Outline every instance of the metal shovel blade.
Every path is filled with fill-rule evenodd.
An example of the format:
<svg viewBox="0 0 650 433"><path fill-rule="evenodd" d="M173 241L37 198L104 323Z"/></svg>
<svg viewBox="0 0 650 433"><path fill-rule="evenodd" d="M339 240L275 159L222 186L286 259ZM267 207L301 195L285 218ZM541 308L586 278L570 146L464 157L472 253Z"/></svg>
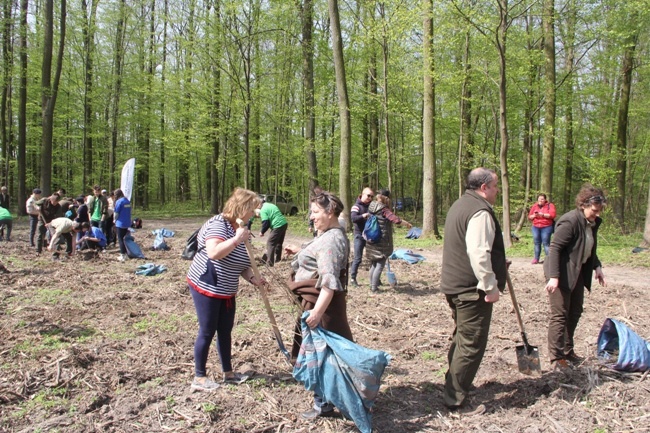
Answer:
<svg viewBox="0 0 650 433"><path fill-rule="evenodd" d="M528 342L523 322L514 290L509 274L507 272L507 280L508 290L510 294L519 327L520 328L523 345L516 346L516 352L518 367L519 371L523 374L532 375L537 373L541 374L541 368L538 348L535 346L531 346Z"/></svg>
<svg viewBox="0 0 650 433"><path fill-rule="evenodd" d="M518 369L522 374L531 375L540 374L541 370L539 354L538 348L535 346L518 345L520 346L516 346L516 352Z"/></svg>

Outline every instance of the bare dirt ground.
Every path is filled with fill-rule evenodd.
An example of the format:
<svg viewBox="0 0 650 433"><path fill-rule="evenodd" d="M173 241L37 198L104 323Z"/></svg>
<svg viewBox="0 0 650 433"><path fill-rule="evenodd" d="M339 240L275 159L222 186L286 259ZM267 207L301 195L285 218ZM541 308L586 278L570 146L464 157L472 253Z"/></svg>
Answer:
<svg viewBox="0 0 650 433"><path fill-rule="evenodd" d="M253 378L240 386L223 386L214 393L192 393L189 386L193 375L193 347L197 326L192 301L184 281L189 262L178 258L187 238L203 221L198 219L149 221L135 236L148 258L118 264L114 248L90 261L79 256L53 263L48 253L39 257L28 245L26 224L15 225L12 242L0 244L0 259L11 273L0 274L0 432L165 432L357 432L353 423L340 417L304 422L297 415L311 406L311 394L292 378L290 368L277 348L258 292L244 282L238 300L233 352L235 370L250 372ZM391 266L400 281L395 289L383 285L379 294L370 295L366 269L359 276L363 287L350 289L348 305L350 323L357 343L392 354L373 413L374 432L484 431L489 432L650 432L650 383L646 374L622 374L601 366L595 356L595 341L605 317L620 318L646 339L650 336L649 270L606 266L607 288L597 287L585 301L585 311L577 331L577 352L588 358L582 366L568 373L550 371L546 349L547 309L542 268L517 258L510 269L530 342L540 347L543 375L537 377L518 373L514 346L520 344L518 327L508 295L496 303L488 349L476 379L472 402L486 404L488 413L478 416L459 416L446 410L441 401L449 338L453 329L445 298L438 292L441 251L417 251L428 259L415 266L396 261ZM288 274L288 264L284 261L272 272L263 270L273 289L270 296L285 342L289 346L295 311L279 284ZM154 241L150 231L163 227L177 232L167 240L172 250L164 252L147 251ZM169 271L154 277L135 276L136 265L150 262L167 265ZM209 359L209 373L219 378L218 356L213 349ZM259 256L263 251L263 240L254 241ZM295 238L286 241L299 243L305 239Z"/></svg>

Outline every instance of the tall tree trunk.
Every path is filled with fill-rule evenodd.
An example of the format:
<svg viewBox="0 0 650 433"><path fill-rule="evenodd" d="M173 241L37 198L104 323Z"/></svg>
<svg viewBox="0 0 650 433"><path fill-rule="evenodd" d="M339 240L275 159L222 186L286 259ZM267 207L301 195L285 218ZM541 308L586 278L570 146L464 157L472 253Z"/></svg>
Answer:
<svg viewBox="0 0 650 433"><path fill-rule="evenodd" d="M569 0L567 7L567 27L564 45L566 54L565 65L565 71L568 77L566 81L566 89L564 90L566 105L565 109L566 127L566 162L564 180L564 187L562 197L562 205L561 209L565 211L571 208L572 187L575 141L573 133L574 129L573 102L574 94L574 82L575 82L573 70L575 62L575 36L577 17L577 10L575 0Z"/></svg>
<svg viewBox="0 0 650 433"><path fill-rule="evenodd" d="M537 75L537 68L533 53L536 52L537 48L534 40L536 36L533 33L532 16L529 12L526 17L526 31L528 36L527 47L529 56L527 89L525 93L526 97L526 105L524 117L526 120L523 141L523 154L522 167L520 179L520 184L524 191L524 195L521 208L519 212L519 219L514 230L515 232L519 232L527 220L530 195L532 171L532 145L534 138L534 122L536 110L535 109L535 86Z"/></svg>
<svg viewBox="0 0 650 433"><path fill-rule="evenodd" d="M471 34L469 30L465 33L465 49L463 55L463 80L461 93L460 110L460 128L458 158L458 197L462 195L465 189L465 183L471 169L470 162L473 158L473 140L471 102L472 95L471 84L471 75L470 48Z"/></svg>
<svg viewBox="0 0 650 433"><path fill-rule="evenodd" d="M109 159L109 190L115 189L116 153L117 148L118 132L119 107L121 94L122 74L122 64L124 57L124 32L126 17L126 0L120 0L120 8L116 31L116 36L114 50L114 56L113 75L114 79L113 86L113 93L111 117L111 137Z"/></svg>
<svg viewBox="0 0 650 433"><path fill-rule="evenodd" d="M544 0L542 18L543 24L545 68L545 116L543 133L544 139L542 162L541 191L547 193L550 201L553 193L552 187L555 144L556 91L555 40L555 21L554 0Z"/></svg>
<svg viewBox="0 0 650 433"><path fill-rule="evenodd" d="M510 233L511 229L510 222L509 174L507 160L509 142L507 124L507 91L506 58L507 34L509 19L508 0L498 0L500 16L500 23L496 39L496 43L499 53L499 132L501 144L499 154L501 174L501 186L503 210L503 222L502 227L504 234L504 247L509 248L512 243Z"/></svg>
<svg viewBox="0 0 650 433"><path fill-rule="evenodd" d="M423 201L423 232L424 236L433 234L436 239L440 237L437 221L437 193L436 188L437 178L436 174L435 131L435 85L434 81L433 21L433 0L428 0L424 2L423 19L423 58L424 62L423 91L423 181L422 185Z"/></svg>
<svg viewBox="0 0 650 433"><path fill-rule="evenodd" d="M87 0L82 0L82 9L84 16L82 30L83 42L84 64L85 73L84 78L84 127L82 132L83 136L83 161L82 188L85 192L91 185L94 165L93 160L93 132L94 128L93 121L93 91L94 69L93 59L95 48L94 40L95 34L95 29L96 13L98 2L97 0L92 0L90 14L88 13Z"/></svg>
<svg viewBox="0 0 650 433"><path fill-rule="evenodd" d="M211 115L213 131L210 135L211 139L210 180L210 197L211 205L210 209L212 214L217 214L220 208L219 197L219 174L217 166L219 160L221 135L225 134L221 130L221 71L218 65L211 65L212 77L211 100ZM213 58L221 58L221 46L220 21L221 17L220 0L214 1L214 9L212 21L212 31L209 45L212 49L212 54Z"/></svg>
<svg viewBox="0 0 650 433"><path fill-rule="evenodd" d="M12 192L12 184L10 180L10 161L12 153L13 139L12 134L8 130L12 126L11 104L13 65L13 31L12 8L13 2L5 0L3 3L3 11L4 25L2 29L3 78L2 93L0 103L0 137L2 145L2 155L0 155L0 159L3 163L2 172L0 176L0 181L3 185L7 185L11 194Z"/></svg>
<svg viewBox="0 0 650 433"><path fill-rule="evenodd" d="M393 177L392 152L390 138L389 118L388 81L388 62L389 58L388 37L388 31L385 13L385 4L380 1L379 6L380 14L382 18L382 55L383 79L382 100L384 119L384 136L386 152L387 187L389 191L393 191Z"/></svg>
<svg viewBox="0 0 650 433"><path fill-rule="evenodd" d="M315 146L315 111L314 91L313 40L312 36L313 22L313 0L304 0L300 12L302 26L302 39L301 44L302 48L303 94L303 107L305 148L309 181L309 191L313 193L315 187L319 185L317 160Z"/></svg>
<svg viewBox="0 0 650 433"><path fill-rule="evenodd" d="M618 114L616 142L616 171L617 169L616 181L617 193L614 200L614 211L616 218L624 231L625 228L626 175L628 153L627 148L628 113L629 109L632 80L632 75L635 51L638 40L638 31L635 31L627 38L625 47L622 68L622 81L620 95L620 100Z"/></svg>
<svg viewBox="0 0 650 433"><path fill-rule="evenodd" d="M18 195L19 203L24 203L27 199L26 176L26 156L27 130L26 126L27 122L27 115L26 111L27 103L27 74L28 70L27 47L27 24L28 0L20 0L20 78L19 101L18 124ZM19 206L18 214L22 216L26 215L26 208L23 206Z"/></svg>
<svg viewBox="0 0 650 433"><path fill-rule="evenodd" d="M53 57L52 52L53 48L54 24L54 13L53 0L46 0L45 5L43 53L43 58L41 82L42 100L41 99L42 122L41 165L41 188L46 196L51 192L52 172L53 138L53 119L62 68L66 26L66 0L61 0L60 13L60 25L59 44L57 56L57 63L53 83L51 70Z"/></svg>
<svg viewBox="0 0 650 433"><path fill-rule="evenodd" d="M342 40L338 4L338 0L328 0L328 4L336 80L336 87L338 96L338 100L340 123L340 138L339 193L340 198L344 205L344 209L342 216L349 222L348 227L351 227L350 218L350 208L353 203L350 188L351 158L351 121L343 52L343 44Z"/></svg>
<svg viewBox="0 0 650 433"><path fill-rule="evenodd" d="M166 76L167 44L167 32L169 12L169 4L168 0L164 0L163 27L162 43L161 48L162 52L161 73L160 85L163 90L165 86ZM167 198L165 176L166 168L165 141L163 138L160 142L160 157L159 178L158 183L160 204L164 207ZM160 110L160 131L161 137L165 137L166 111L165 99L161 97Z"/></svg>

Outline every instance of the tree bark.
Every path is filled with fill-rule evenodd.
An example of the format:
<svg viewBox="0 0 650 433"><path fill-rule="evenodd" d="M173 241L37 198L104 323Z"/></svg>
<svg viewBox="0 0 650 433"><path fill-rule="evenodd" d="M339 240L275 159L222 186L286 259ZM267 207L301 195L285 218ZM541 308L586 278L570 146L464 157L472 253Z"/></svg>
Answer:
<svg viewBox="0 0 650 433"><path fill-rule="evenodd" d="M28 0L20 0L20 78L19 101L18 126L18 187L19 191L18 195L19 203L24 203L27 199L26 176L26 169L27 117L27 77L28 69L27 46L27 24ZM19 206L18 214L22 216L26 215L26 208L23 206Z"/></svg>
<svg viewBox="0 0 650 433"><path fill-rule="evenodd" d="M435 85L433 77L434 73L433 30L433 0L428 0L424 2L423 19L423 59L424 63L423 86L423 182L422 186L423 200L423 236L433 235L436 239L440 237L437 221L437 193L436 188L437 178L436 174L435 129Z"/></svg>
<svg viewBox="0 0 650 433"><path fill-rule="evenodd" d="M93 160L93 132L94 128L93 121L94 117L93 96L94 65L93 59L95 48L94 37L95 39L95 29L96 13L98 2L97 0L92 0L90 14L88 14L87 0L82 0L82 9L84 16L82 31L85 75L84 73L84 126L82 134L83 145L83 162L82 187L84 191L91 186L94 163Z"/></svg>
<svg viewBox="0 0 650 433"><path fill-rule="evenodd" d="M42 97L41 101L42 121L41 164L41 188L45 196L51 193L52 172L53 130L53 118L58 92L63 60L66 25L66 0L61 0L59 36L59 43L54 81L52 82L53 38L54 34L54 13L53 0L46 0L45 5L43 55L42 73L41 82Z"/></svg>
<svg viewBox="0 0 650 433"><path fill-rule="evenodd" d="M496 39L496 43L499 54L499 133L501 142L499 155L501 174L501 187L503 210L503 222L502 227L504 235L504 245L507 249L511 246L512 242L510 234L511 229L510 222L509 172L507 158L509 141L507 125L507 86L506 63L507 34L509 17L508 0L499 0L500 23Z"/></svg>
<svg viewBox="0 0 650 433"><path fill-rule="evenodd" d="M109 190L115 189L116 153L117 148L118 132L119 106L121 94L122 76L122 64L124 57L124 32L126 17L126 0L120 0L120 7L119 16L116 29L116 36L114 48L114 66L113 74L114 78L111 117L111 135L109 159Z"/></svg>
<svg viewBox="0 0 650 433"><path fill-rule="evenodd" d="M350 208L352 204L352 199L350 189L351 157L351 122L345 70L344 56L338 5L338 0L328 0L328 6L330 21L330 26L335 70L340 122L340 141L339 182L339 195L344 206L344 210L342 216L348 223L348 227L351 228L350 213Z"/></svg>
<svg viewBox="0 0 650 433"><path fill-rule="evenodd" d="M625 230L626 179L627 161L628 156L627 147L628 115L632 82L632 75L635 50L638 40L638 31L634 31L627 39L624 54L622 68L622 81L620 95L617 126L616 147L616 171L617 169L616 181L617 193L614 200L614 214L620 225Z"/></svg>
<svg viewBox="0 0 650 433"><path fill-rule="evenodd" d="M556 90L555 41L555 21L554 0L544 0L542 17L543 25L544 43L545 71L545 117L543 133L544 138L542 162L541 191L547 194L550 201L553 193L553 169L555 145Z"/></svg>
<svg viewBox="0 0 650 433"><path fill-rule="evenodd" d="M304 128L305 150L306 154L309 183L309 190L312 194L314 190L319 184L318 173L318 169L315 146L315 116L314 109L315 105L314 98L314 86L313 43L312 33L313 25L313 0L304 0L300 12L302 27L302 39L301 43L302 49L303 112L304 120Z"/></svg>

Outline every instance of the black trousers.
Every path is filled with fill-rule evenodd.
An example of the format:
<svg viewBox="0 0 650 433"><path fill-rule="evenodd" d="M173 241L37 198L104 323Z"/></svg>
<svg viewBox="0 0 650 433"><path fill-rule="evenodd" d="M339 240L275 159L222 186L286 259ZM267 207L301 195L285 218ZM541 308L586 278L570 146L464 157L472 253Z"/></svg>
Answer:
<svg viewBox="0 0 650 433"><path fill-rule="evenodd" d="M280 262L282 253L282 248L288 226L288 222L286 225L271 230L267 242L267 264L273 267L275 262Z"/></svg>

